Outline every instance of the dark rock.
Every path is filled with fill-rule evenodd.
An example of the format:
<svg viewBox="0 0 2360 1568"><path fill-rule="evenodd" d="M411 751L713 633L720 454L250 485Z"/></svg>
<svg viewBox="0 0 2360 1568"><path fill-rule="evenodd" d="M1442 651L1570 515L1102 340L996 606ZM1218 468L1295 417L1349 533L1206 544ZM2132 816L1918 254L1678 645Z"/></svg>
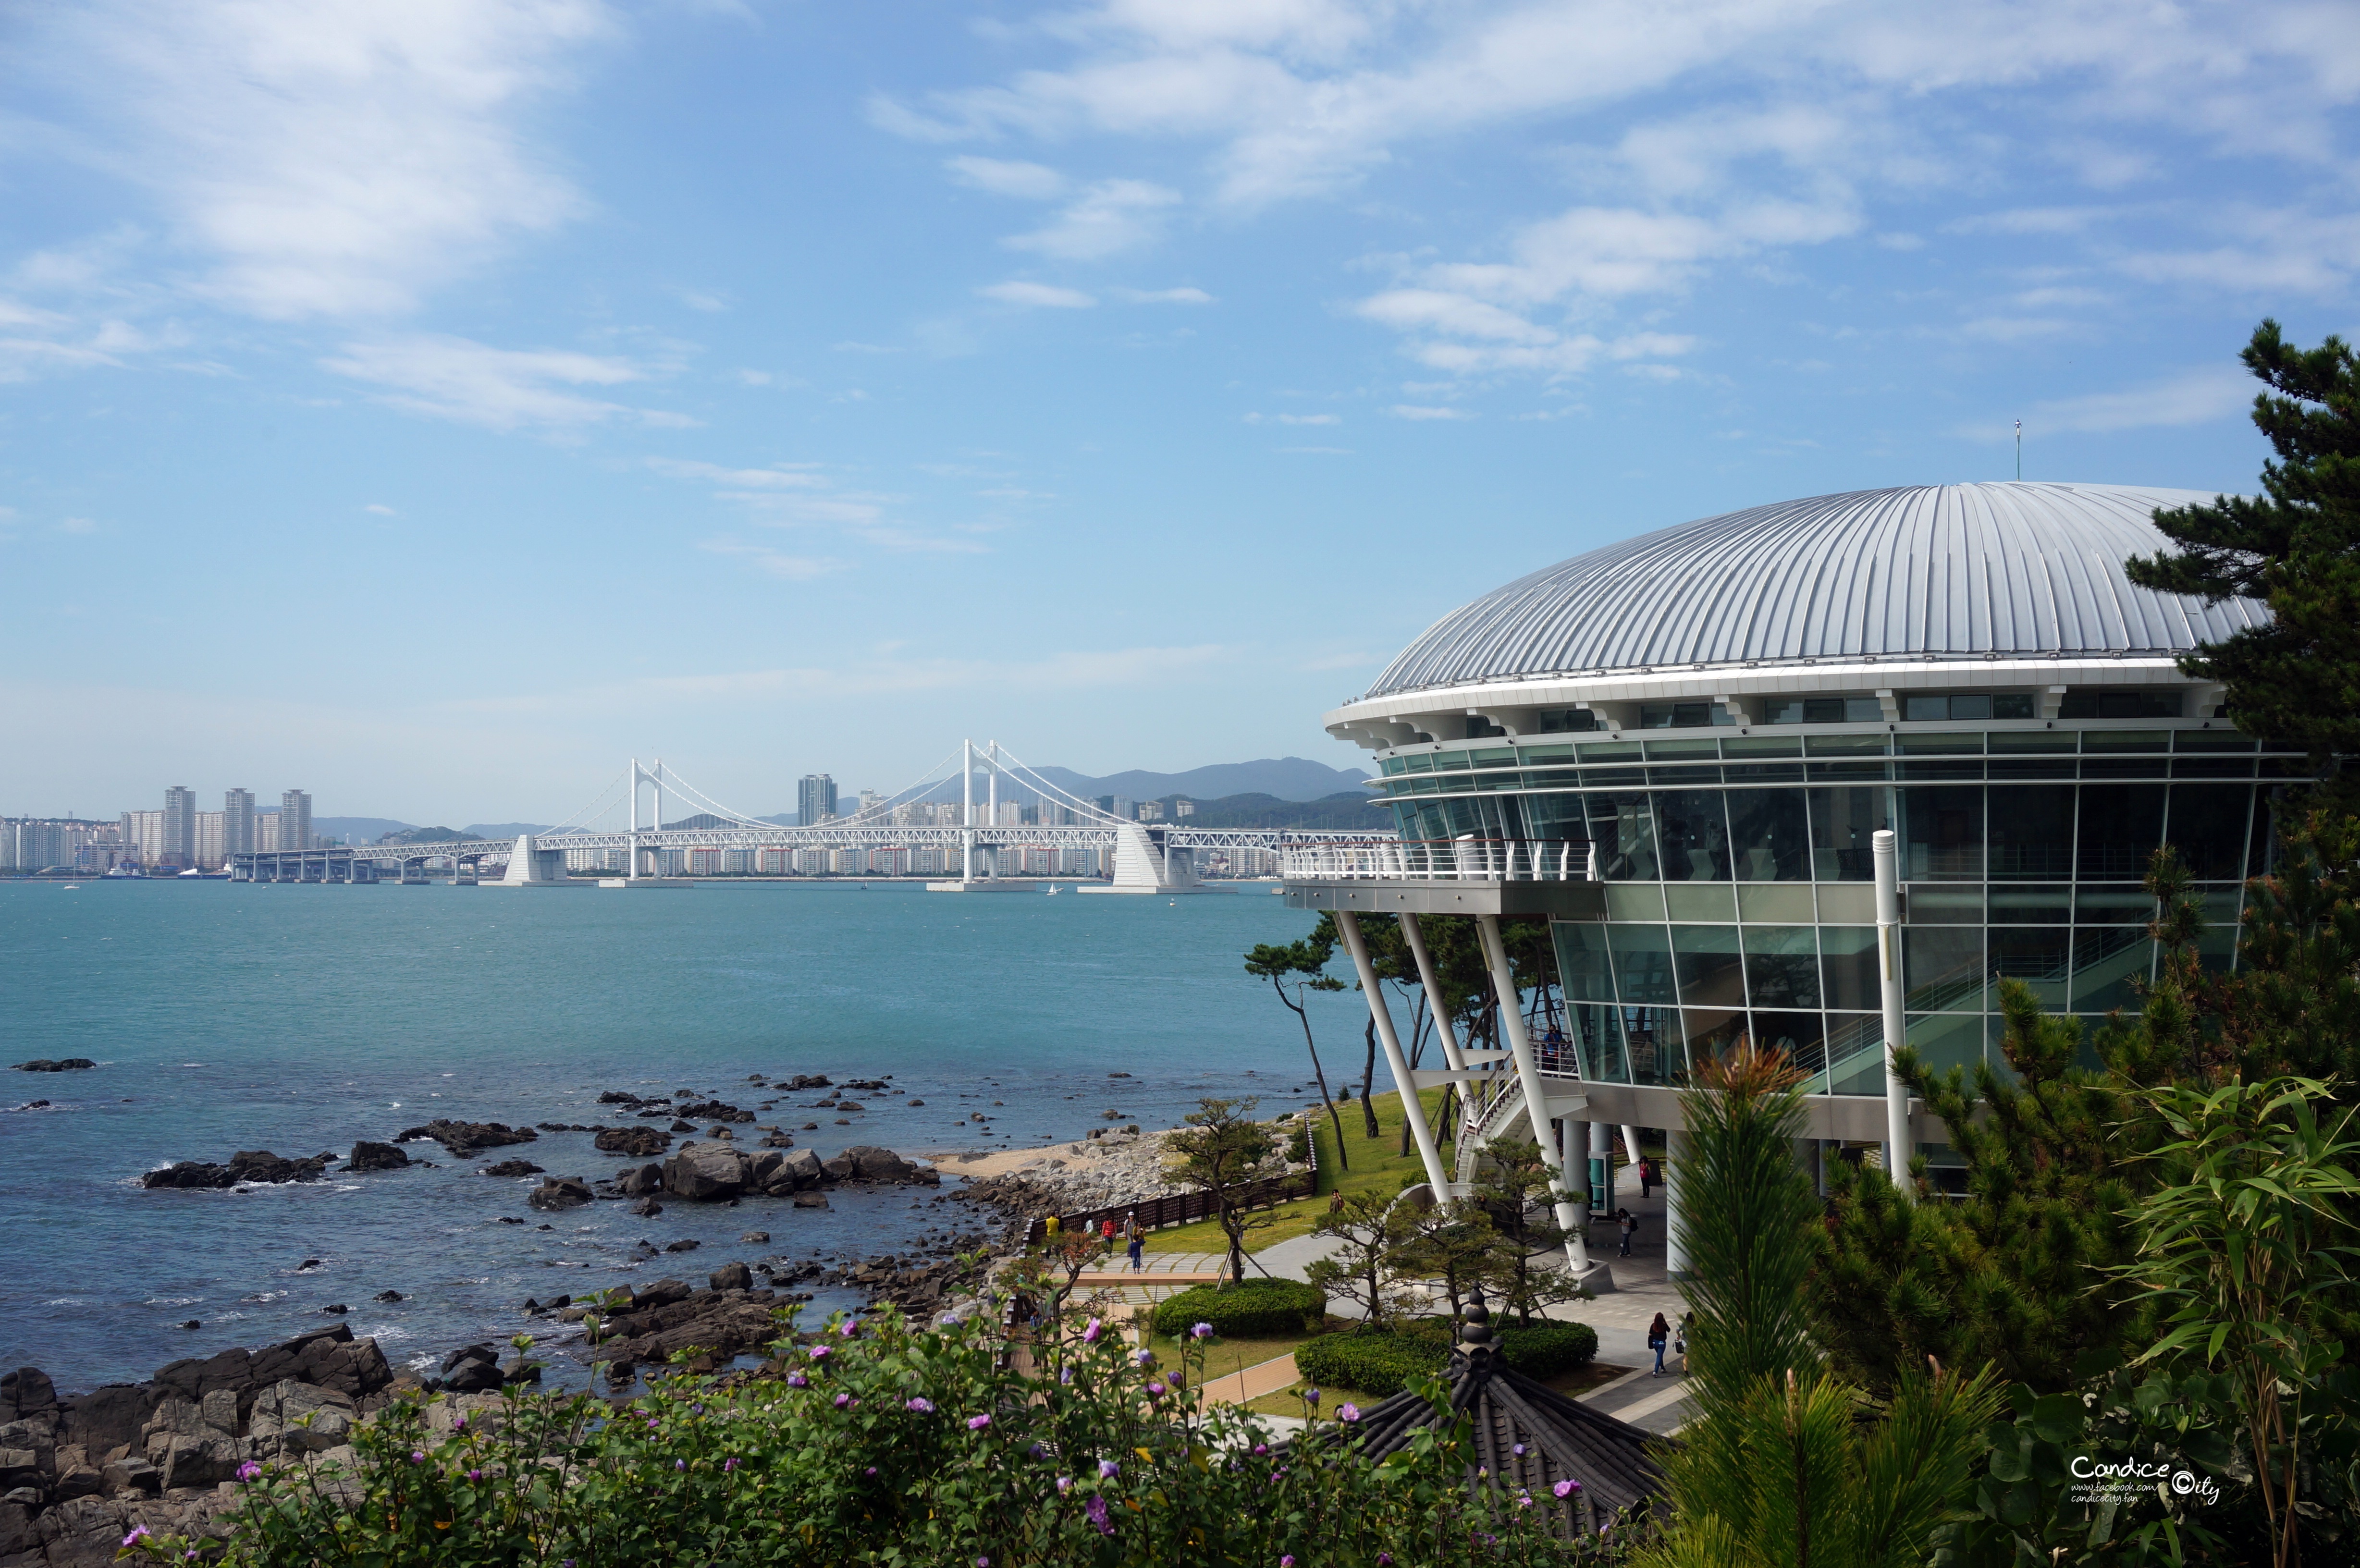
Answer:
<svg viewBox="0 0 2360 1568"><path fill-rule="evenodd" d="M651 1196L641 1198L628 1206L628 1212L641 1217L654 1217L662 1214L664 1207Z"/></svg>
<svg viewBox="0 0 2360 1568"><path fill-rule="evenodd" d="M672 1142L672 1135L649 1127L601 1129L594 1138L594 1147L599 1151L643 1159L663 1154L668 1150Z"/></svg>
<svg viewBox="0 0 2360 1568"><path fill-rule="evenodd" d="M178 1325L181 1330L190 1331L202 1329L202 1320L186 1320Z"/></svg>
<svg viewBox="0 0 2360 1568"><path fill-rule="evenodd" d="M392 1290L387 1290L377 1294L373 1300L381 1302L398 1302L406 1299L401 1292Z"/></svg>
<svg viewBox="0 0 2360 1568"><path fill-rule="evenodd" d="M848 1181L855 1175L857 1168L849 1151L842 1151L820 1164L826 1180L836 1181Z"/></svg>
<svg viewBox="0 0 2360 1568"><path fill-rule="evenodd" d="M54 1383L46 1373L37 1367L20 1367L0 1377L0 1418L12 1421L27 1416L55 1410L57 1403Z"/></svg>
<svg viewBox="0 0 2360 1568"><path fill-rule="evenodd" d="M545 1210L563 1210L589 1203L595 1198L592 1190L583 1179L576 1177L549 1177L528 1196L528 1201L534 1208Z"/></svg>
<svg viewBox="0 0 2360 1568"><path fill-rule="evenodd" d="M348 1172L363 1172L408 1168L411 1162L406 1153L393 1144L366 1141L355 1142L344 1170Z"/></svg>
<svg viewBox="0 0 2360 1568"><path fill-rule="evenodd" d="M483 1168L481 1173L486 1177L515 1178L544 1173L544 1169L521 1159L511 1159Z"/></svg>
<svg viewBox="0 0 2360 1568"><path fill-rule="evenodd" d="M701 1244L698 1240L692 1238L683 1238L668 1245L664 1249L668 1253L681 1253L694 1250L699 1247Z"/></svg>
<svg viewBox="0 0 2360 1568"><path fill-rule="evenodd" d="M820 1209L828 1209L832 1206L825 1193L816 1191L797 1192L793 1197L792 1205L797 1208Z"/></svg>
<svg viewBox="0 0 2360 1568"><path fill-rule="evenodd" d="M500 1368L503 1383L508 1386L537 1385L541 1381L545 1363L528 1359L519 1356L502 1365Z"/></svg>
<svg viewBox="0 0 2360 1568"><path fill-rule="evenodd" d="M268 1183L318 1181L334 1156L327 1154L299 1160L283 1159L267 1150L238 1151L226 1165L183 1160L163 1171L151 1171L142 1175L142 1186L150 1189L222 1189L244 1182Z"/></svg>
<svg viewBox="0 0 2360 1568"><path fill-rule="evenodd" d="M767 1231L750 1230L741 1235L740 1245L765 1245L771 1239Z"/></svg>
<svg viewBox="0 0 2360 1568"><path fill-rule="evenodd" d="M637 1196L655 1193L663 1190L663 1167L651 1163L624 1172L615 1180L617 1190L627 1196Z"/></svg>
<svg viewBox="0 0 2360 1568"><path fill-rule="evenodd" d="M683 1119L675 1118L671 1125L670 1131L676 1133L692 1132L695 1130L694 1123Z"/></svg>
<svg viewBox="0 0 2360 1568"><path fill-rule="evenodd" d="M751 1271L743 1261L732 1261L709 1275L710 1287L716 1290L744 1290L752 1289Z"/></svg>
<svg viewBox="0 0 2360 1568"><path fill-rule="evenodd" d="M407 1142L429 1139L439 1142L455 1158L466 1159L484 1149L538 1140L538 1135L531 1127L513 1127L496 1123L471 1124L439 1118L427 1124L403 1130L394 1141Z"/></svg>
<svg viewBox="0 0 2360 1568"><path fill-rule="evenodd" d="M752 1162L748 1156L725 1145L691 1143L673 1154L663 1166L663 1185L666 1192L692 1201L717 1201L738 1195L747 1184Z"/></svg>
<svg viewBox="0 0 2360 1568"><path fill-rule="evenodd" d="M297 1267L296 1272L303 1272L322 1266L323 1260L314 1258L308 1258L300 1262Z"/></svg>
<svg viewBox="0 0 2360 1568"><path fill-rule="evenodd" d="M637 1105L642 1103L639 1096L627 1092L608 1091L601 1094L598 1097L598 1103L607 1105Z"/></svg>
<svg viewBox="0 0 2360 1568"><path fill-rule="evenodd" d="M332 1304L322 1308L321 1312L328 1314L344 1315L351 1310L345 1304Z"/></svg>
<svg viewBox="0 0 2360 1568"><path fill-rule="evenodd" d="M499 1216L496 1223L522 1225L527 1223L524 1219L513 1216Z"/></svg>
<svg viewBox="0 0 2360 1568"><path fill-rule="evenodd" d="M541 1131L563 1132L576 1129L565 1124L545 1122L535 1125L536 1130Z"/></svg>
<svg viewBox="0 0 2360 1568"><path fill-rule="evenodd" d="M442 1379L445 1388L458 1392L482 1392L498 1388L504 1380L497 1355L487 1344L466 1346L445 1359L442 1368Z"/></svg>
<svg viewBox="0 0 2360 1568"><path fill-rule="evenodd" d="M865 1112L865 1105L856 1101L846 1100L839 1103L836 1108L843 1112L853 1113L858 1113Z"/></svg>
<svg viewBox="0 0 2360 1568"><path fill-rule="evenodd" d="M675 1114L680 1116L733 1123L750 1123L755 1120L754 1113L715 1099L677 1106Z"/></svg>
<svg viewBox="0 0 2360 1568"><path fill-rule="evenodd" d="M926 1103L921 1098L912 1098L907 1102L908 1105L914 1107L923 1106Z"/></svg>
<svg viewBox="0 0 2360 1568"><path fill-rule="evenodd" d="M830 1087L830 1079L825 1074L797 1074L788 1079L775 1081L772 1087L790 1092L798 1092L808 1089Z"/></svg>
<svg viewBox="0 0 2360 1568"><path fill-rule="evenodd" d="M693 1293L691 1288L683 1281L666 1279L659 1280L650 1285L634 1290L631 1293L631 1304L634 1311L665 1306L687 1301Z"/></svg>
<svg viewBox="0 0 2360 1568"><path fill-rule="evenodd" d="M129 1493L152 1497L159 1496L162 1489L162 1475L143 1457L127 1456L108 1464L102 1473L102 1480L107 1490L118 1495Z"/></svg>
<svg viewBox="0 0 2360 1568"><path fill-rule="evenodd" d="M76 1399L66 1413L65 1441L96 1458L119 1448L137 1446L141 1430L158 1398L151 1385L107 1385Z"/></svg>
<svg viewBox="0 0 2360 1568"><path fill-rule="evenodd" d="M39 1059L16 1064L13 1070L25 1072L51 1073L93 1069L97 1064L91 1059L73 1057L55 1060Z"/></svg>

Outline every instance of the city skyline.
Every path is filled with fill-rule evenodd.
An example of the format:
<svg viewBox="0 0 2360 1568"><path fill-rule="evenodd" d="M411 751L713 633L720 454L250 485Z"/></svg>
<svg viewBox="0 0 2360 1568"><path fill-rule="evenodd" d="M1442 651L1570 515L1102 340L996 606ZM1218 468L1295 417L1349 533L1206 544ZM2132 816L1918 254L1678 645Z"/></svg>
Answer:
<svg viewBox="0 0 2360 1568"><path fill-rule="evenodd" d="M0 695L21 735L0 766L0 800L39 812L187 777L297 776L356 811L497 819L564 810L628 755L681 757L717 798L770 803L824 741L835 774L890 787L932 765L939 735L997 734L1087 770L1285 754L1358 764L1317 723L1424 627L1495 583L1633 534L1791 496L2014 474L2018 419L2027 478L2248 489L2262 459L2235 352L2266 312L2301 343L2352 326L2356 19L2348 7L1737 5L1013 5L987 13L501 0L449 10L114 0L21 16L4 44L19 93L0 276L0 550L28 593L0 635ZM1485 535L1481 559L1421 553L1438 528Z"/></svg>

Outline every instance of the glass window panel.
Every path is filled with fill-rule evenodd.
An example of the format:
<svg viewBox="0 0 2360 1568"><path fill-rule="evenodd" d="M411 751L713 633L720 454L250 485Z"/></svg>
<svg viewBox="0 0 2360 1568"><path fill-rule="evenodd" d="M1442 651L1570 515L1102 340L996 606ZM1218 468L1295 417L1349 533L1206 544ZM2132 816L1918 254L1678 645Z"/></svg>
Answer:
<svg viewBox="0 0 2360 1568"><path fill-rule="evenodd" d="M1722 757L1729 759L1748 759L1759 757L1796 757L1801 755L1800 738L1790 736L1729 738L1719 743Z"/></svg>
<svg viewBox="0 0 2360 1568"><path fill-rule="evenodd" d="M1434 761L1433 755L1429 753L1418 753L1406 756L1401 759L1404 771L1416 772L1432 772Z"/></svg>
<svg viewBox="0 0 2360 1568"><path fill-rule="evenodd" d="M2200 879L2237 876L2245 845L2254 787L2245 783L2182 783L2170 786L2167 838L2177 846L2191 874Z"/></svg>
<svg viewBox="0 0 2360 1568"><path fill-rule="evenodd" d="M1735 925L1676 925L1670 927L1680 1000L1690 1006L1741 1008L1745 1005L1743 960Z"/></svg>
<svg viewBox="0 0 2360 1568"><path fill-rule="evenodd" d="M1904 975L1907 1007L1918 1011L1982 1011L1984 983L1983 931L1978 928L1904 928Z"/></svg>
<svg viewBox="0 0 2360 1568"><path fill-rule="evenodd" d="M2114 731L2095 730L2083 732L2081 750L2085 753L2158 753L2169 749L2169 731Z"/></svg>
<svg viewBox="0 0 2360 1568"><path fill-rule="evenodd" d="M1622 1011L1621 1021L1633 1082L1647 1084L1661 1084L1677 1082L1685 1069L1679 1013L1676 1008L1626 1007Z"/></svg>
<svg viewBox="0 0 2360 1568"><path fill-rule="evenodd" d="M1827 1059L1826 1080L1831 1093L1850 1094L1884 1094L1885 1088L1883 1021L1879 1014L1829 1014L1824 1051Z"/></svg>
<svg viewBox="0 0 2360 1568"><path fill-rule="evenodd" d="M1551 924L1563 994L1570 1000L1611 1002L1615 999L1604 924L1576 921L1558 921Z"/></svg>
<svg viewBox="0 0 2360 1568"><path fill-rule="evenodd" d="M1885 735L1810 735L1806 737L1806 754L1814 757L1882 756L1887 752L1887 738ZM1872 713L1871 718L1881 716Z"/></svg>
<svg viewBox="0 0 2360 1568"><path fill-rule="evenodd" d="M2251 754L2257 750L2257 741L2232 730L2178 731L2173 735L2173 750L2181 753L2210 753L2236 752Z"/></svg>
<svg viewBox="0 0 2360 1568"><path fill-rule="evenodd" d="M1646 758L1651 761L1671 760L1675 761L1712 760L1719 757L1719 743L1710 740L1681 740L1677 741L1651 741L1645 744Z"/></svg>
<svg viewBox="0 0 2360 1568"><path fill-rule="evenodd" d="M1990 933L1992 971L1999 976L2021 981L2032 987L2043 1005L2054 1010L2066 1007L2070 953L2070 931L2062 926L2036 927L1994 927Z"/></svg>
<svg viewBox="0 0 2360 1568"><path fill-rule="evenodd" d="M1910 885L1906 893L1907 922L1913 925L1958 924L1982 924L1983 920L1983 889L1979 885L1946 885L1925 883Z"/></svg>
<svg viewBox="0 0 2360 1568"><path fill-rule="evenodd" d="M1993 695L1991 717L2002 720L2028 720L2036 717L2034 700L2031 693L1996 693ZM1963 716L1954 713L1953 717Z"/></svg>
<svg viewBox="0 0 2360 1568"><path fill-rule="evenodd" d="M1936 1014L1907 1018L1905 1022L1905 1040L1938 1074L1956 1066L1970 1070L1983 1060L1985 1033L1983 1018L1974 1014Z"/></svg>
<svg viewBox="0 0 2360 1568"><path fill-rule="evenodd" d="M1663 894L1669 919L1675 921L1724 923L1734 921L1737 917L1733 890L1729 884L1699 883L1665 885Z"/></svg>
<svg viewBox="0 0 2360 1568"><path fill-rule="evenodd" d="M1567 790L1523 795L1519 800L1526 832L1534 838L1553 843L1588 837L1586 805L1580 794Z"/></svg>
<svg viewBox="0 0 2360 1568"><path fill-rule="evenodd" d="M1747 1015L1741 1009L1706 1009L1688 1008L1677 1015L1685 1035L1685 1058L1690 1073L1706 1062L1725 1057L1748 1032Z"/></svg>
<svg viewBox="0 0 2360 1568"><path fill-rule="evenodd" d="M1570 745L1552 744L1523 746L1519 748L1519 756L1527 764L1574 759L1575 748Z"/></svg>
<svg viewBox="0 0 2360 1568"><path fill-rule="evenodd" d="M1657 925L1609 924L1607 929L1610 950L1612 955L1618 993L1625 1004L1669 1004L1677 1000L1667 929Z"/></svg>
<svg viewBox="0 0 2360 1568"><path fill-rule="evenodd" d="M2078 739L2076 732L2043 730L2022 732L1994 732L1987 736L1988 748L1994 753L2069 753L2077 750Z"/></svg>
<svg viewBox="0 0 2360 1568"><path fill-rule="evenodd" d="M1875 898L1874 885L1864 882L1820 882L1815 888L1819 909L1818 917L1821 922L1855 924L1872 922L1875 918Z"/></svg>
<svg viewBox="0 0 2360 1568"><path fill-rule="evenodd" d="M1825 1022L1822 1014L1816 1010L1765 1010L1758 1008L1752 1013L1752 1036L1757 1048L1782 1051L1795 1066L1806 1072L1815 1072L1824 1065Z"/></svg>
<svg viewBox="0 0 2360 1568"><path fill-rule="evenodd" d="M1990 920L1995 924L2068 924L2071 917L2071 887L2067 885L2037 886L2018 885L1995 885L1989 889Z"/></svg>
<svg viewBox="0 0 2360 1568"><path fill-rule="evenodd" d="M1606 888L1608 917L1612 921L1650 921L1660 923L1666 919L1666 911L1662 887L1655 884L1625 883L1611 885Z"/></svg>
<svg viewBox="0 0 2360 1568"><path fill-rule="evenodd" d="M1881 977L1877 949L1877 931L1874 926L1821 926L1819 931L1824 999L1829 1007L1850 1009L1874 1009L1881 1007Z"/></svg>
<svg viewBox="0 0 2360 1568"><path fill-rule="evenodd" d="M2144 925L2155 916L2157 906L2153 896L2142 886L2135 885L2081 885L2076 891L2076 922L2081 924Z"/></svg>
<svg viewBox="0 0 2360 1568"><path fill-rule="evenodd" d="M1580 1054L1584 1077L1604 1083L1631 1083L1630 1071L1624 1053L1618 1009L1609 1005L1576 1004L1568 1009L1573 1041Z"/></svg>
<svg viewBox="0 0 2360 1568"><path fill-rule="evenodd" d="M1808 881L1810 836L1803 792L1792 789L1733 789L1727 791L1732 860L1740 882Z"/></svg>
<svg viewBox="0 0 2360 1568"><path fill-rule="evenodd" d="M1887 826L1887 788L1876 785L1816 787L1806 791L1812 839L1812 862L1818 881L1871 881L1874 877L1872 834Z"/></svg>
<svg viewBox="0 0 2360 1568"><path fill-rule="evenodd" d="M1641 791L1590 791L1586 794L1590 837L1595 847L1600 877L1608 881L1635 880L1651 882L1659 878L1652 809L1646 794Z"/></svg>
<svg viewBox="0 0 2360 1568"><path fill-rule="evenodd" d="M1817 1008L1821 1005L1815 930L1808 926L1750 926L1742 929L1748 993L1754 1008Z"/></svg>
<svg viewBox="0 0 2360 1568"><path fill-rule="evenodd" d="M1435 770L1438 772L1463 771L1469 768L1469 754L1462 750L1438 751L1431 754Z"/></svg>
<svg viewBox="0 0 2360 1568"><path fill-rule="evenodd" d="M2035 786L1993 786L1989 800L1990 877L1994 880L2070 877L2072 874L2075 787L2070 783Z"/></svg>
<svg viewBox="0 0 2360 1568"><path fill-rule="evenodd" d="M1947 718L1955 721L1987 721L1994 717L1994 699L1990 693L1955 693L1949 698Z"/></svg>
<svg viewBox="0 0 2360 1568"><path fill-rule="evenodd" d="M2267 874L2273 863L2276 829L2276 808L2267 794L2257 794L2252 816L2245 876L2253 877Z"/></svg>
<svg viewBox="0 0 2360 1568"><path fill-rule="evenodd" d="M1983 736L1980 734L1903 735L1896 739L1896 750L1903 755L1967 756L1982 754L1984 748Z"/></svg>
<svg viewBox="0 0 2360 1568"><path fill-rule="evenodd" d="M1903 849L1902 877L1907 881L1982 879L1983 865L1983 790L1980 785L1917 786L1900 789Z"/></svg>
<svg viewBox="0 0 2360 1568"><path fill-rule="evenodd" d="M1719 789L1656 790L1655 794L1664 881L1728 880L1731 874L1728 833Z"/></svg>
<svg viewBox="0 0 2360 1568"><path fill-rule="evenodd" d="M1924 695L1911 694L1904 699L1904 719L1910 721L1946 721L1949 717L1949 700L1943 695Z"/></svg>
<svg viewBox="0 0 2360 1568"><path fill-rule="evenodd" d="M2071 1007L2078 1012L2103 1012L2117 1007L2135 1007L2139 1004L2136 988L2149 980L2155 945L2143 928L2077 928L2074 933Z"/></svg>
<svg viewBox="0 0 2360 1568"><path fill-rule="evenodd" d="M1740 919L1751 922L1779 924L1811 924L1817 918L1812 887L1808 885L1759 884L1738 887Z"/></svg>
<svg viewBox="0 0 2360 1568"><path fill-rule="evenodd" d="M2228 973L2234 967L2239 930L2234 920L2224 919L2223 923L2209 927L2197 939L2198 958L2202 968L2214 973Z"/></svg>
<svg viewBox="0 0 2360 1568"><path fill-rule="evenodd" d="M1576 746L1577 756L1584 762L1612 762L1639 760L1641 754L1640 744L1635 742L1585 742Z"/></svg>

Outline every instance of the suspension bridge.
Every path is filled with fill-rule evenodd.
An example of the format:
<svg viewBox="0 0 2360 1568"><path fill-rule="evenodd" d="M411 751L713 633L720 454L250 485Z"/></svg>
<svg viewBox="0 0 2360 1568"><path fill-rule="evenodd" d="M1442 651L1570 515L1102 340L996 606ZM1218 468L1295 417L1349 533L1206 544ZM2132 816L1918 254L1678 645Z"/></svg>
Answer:
<svg viewBox="0 0 2360 1568"><path fill-rule="evenodd" d="M745 874L800 870L802 852L841 852L858 866L837 874L882 877L933 873L930 889L953 892L1031 891L1063 879L1084 892L1177 894L1199 887L1199 855L1239 860L1240 852L1371 845L1393 836L1382 826L1353 831L1214 828L1124 819L1051 781L995 743L962 742L956 757L957 799L943 800L953 762L949 757L916 783L833 819L785 827L718 804L661 760L644 766L635 757L598 798L558 825L508 840L466 839L238 854L230 860L232 880L258 882L421 882L432 862L447 862L453 880L504 887L589 886L575 871L593 865L616 872L595 885L620 888L690 886L694 881L671 873L700 862ZM686 822L664 826L667 795L675 808L692 808ZM1071 869L1082 850L1100 851L1088 873ZM1047 860L1044 877L1022 875L1028 861ZM1111 876L1099 879L1109 848Z"/></svg>

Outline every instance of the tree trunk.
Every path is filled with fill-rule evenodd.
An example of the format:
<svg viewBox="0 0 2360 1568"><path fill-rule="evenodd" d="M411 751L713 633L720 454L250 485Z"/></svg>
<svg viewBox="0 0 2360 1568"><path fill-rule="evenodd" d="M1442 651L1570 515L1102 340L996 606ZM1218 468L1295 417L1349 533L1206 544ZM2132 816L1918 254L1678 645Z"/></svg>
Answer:
<svg viewBox="0 0 2360 1568"><path fill-rule="evenodd" d="M1349 1155L1345 1146L1345 1136L1338 1113L1324 1076L1324 1070L1317 1056L1306 1011L1298 1002L1288 999L1282 985L1279 989L1280 999L1296 1012L1305 1032L1307 1049L1324 1105L1328 1110L1336 1136L1338 1158L1340 1169L1349 1172Z"/></svg>
<svg viewBox="0 0 2360 1568"><path fill-rule="evenodd" d="M1366 1056L1360 1096L1364 1120L1365 1138L1373 1140L1381 1137L1381 1127L1372 1105L1371 1094L1378 1045L1374 1018L1371 1017L1365 1030ZM1407 1119L1404 1114L1404 1127Z"/></svg>

